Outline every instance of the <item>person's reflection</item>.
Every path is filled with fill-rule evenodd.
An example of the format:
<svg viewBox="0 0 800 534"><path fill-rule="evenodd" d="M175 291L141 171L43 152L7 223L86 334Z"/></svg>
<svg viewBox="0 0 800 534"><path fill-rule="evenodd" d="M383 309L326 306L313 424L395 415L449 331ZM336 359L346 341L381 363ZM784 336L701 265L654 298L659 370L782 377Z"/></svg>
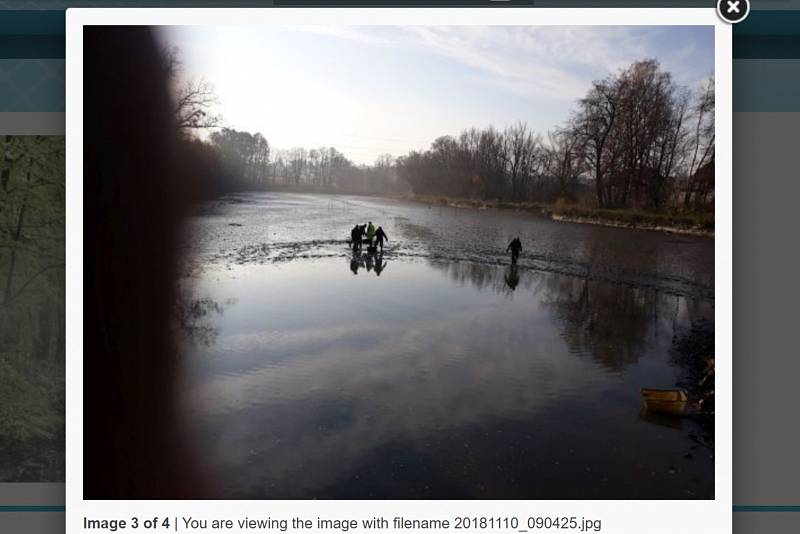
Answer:
<svg viewBox="0 0 800 534"><path fill-rule="evenodd" d="M518 268L516 264L511 264L508 269L504 276L506 284L513 292L519 283L520 279L518 271Z"/></svg>
<svg viewBox="0 0 800 534"><path fill-rule="evenodd" d="M368 272L371 272L374 266L374 253L372 253L368 252L366 256L366 268Z"/></svg>
<svg viewBox="0 0 800 534"><path fill-rule="evenodd" d="M354 275L357 275L359 267L364 267L364 260L362 255L355 251L352 255L350 262L350 269Z"/></svg>
<svg viewBox="0 0 800 534"><path fill-rule="evenodd" d="M379 276L387 266L387 262L384 262L383 259L382 253L379 253L376 259L377 260L374 269L376 275Z"/></svg>

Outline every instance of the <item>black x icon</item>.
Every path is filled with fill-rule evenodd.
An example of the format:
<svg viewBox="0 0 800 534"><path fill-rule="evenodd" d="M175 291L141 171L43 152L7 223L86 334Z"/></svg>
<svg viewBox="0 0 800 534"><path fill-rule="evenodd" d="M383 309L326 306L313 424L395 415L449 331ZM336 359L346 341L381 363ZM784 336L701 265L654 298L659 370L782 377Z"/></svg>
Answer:
<svg viewBox="0 0 800 534"><path fill-rule="evenodd" d="M749 13L750 9L749 0L718 0L717 5L717 10L720 17L725 21L729 23L738 23L745 19Z"/></svg>

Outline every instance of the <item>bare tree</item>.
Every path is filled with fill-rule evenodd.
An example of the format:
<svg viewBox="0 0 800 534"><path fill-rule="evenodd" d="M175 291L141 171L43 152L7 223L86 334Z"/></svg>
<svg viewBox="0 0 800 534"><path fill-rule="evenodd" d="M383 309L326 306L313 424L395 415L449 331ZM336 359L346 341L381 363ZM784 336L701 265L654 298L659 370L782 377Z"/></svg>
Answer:
<svg viewBox="0 0 800 534"><path fill-rule="evenodd" d="M715 138L714 113L715 103L714 78L710 77L700 89L694 111L695 126L692 134L691 147L692 156L687 171L687 183L685 187L683 202L684 206L689 206L695 194L699 192L704 203L708 195L709 174L713 184L713 169Z"/></svg>
<svg viewBox="0 0 800 534"><path fill-rule="evenodd" d="M597 200L599 207L604 207L608 204L606 186L606 171L613 164L615 153L613 149L613 143L609 143L610 136L616 124L619 105L616 84L612 78L595 83L587 96L579 102L579 109L571 127L580 137L589 155L587 163L594 173L594 178Z"/></svg>
<svg viewBox="0 0 800 534"><path fill-rule="evenodd" d="M675 85L670 74L662 70L658 62L651 59L636 62L626 69L599 82L595 82L587 97L581 100L570 127L580 139L586 153L585 163L593 175L598 207L604 208L646 208L659 210L665 207L679 187L679 176L687 172L692 177L699 166L698 161L707 161L706 157L691 157L692 163L686 161L686 122L690 109L688 93ZM701 125L705 111L698 111L699 118L694 153L701 153L701 144L713 153L713 126L707 130ZM700 141L700 131L710 131L712 136L708 141ZM685 198L691 197L693 188L690 180ZM704 110L708 108L707 104L697 109Z"/></svg>
<svg viewBox="0 0 800 534"><path fill-rule="evenodd" d="M192 129L215 128L220 126L222 121L221 115L210 111L219 102L212 85L205 80L201 79L191 81L177 90L175 100L175 115L178 128L183 129Z"/></svg>
<svg viewBox="0 0 800 534"><path fill-rule="evenodd" d="M556 183L557 197L570 201L575 201L579 178L584 168L584 155L579 136L569 129L565 128L548 134L549 146L546 151L547 157L546 165L549 175L553 177Z"/></svg>
<svg viewBox="0 0 800 534"><path fill-rule="evenodd" d="M538 141L524 122L518 122L517 124L507 127L503 135L503 154L510 183L512 200L517 201L522 199L523 185L526 179L530 177L535 164Z"/></svg>
<svg viewBox="0 0 800 534"><path fill-rule="evenodd" d="M181 130L216 128L222 125L222 119L221 115L212 111L215 106L219 104L219 100L212 85L203 78L185 81L179 80L182 69L182 63L180 59L180 53L177 47L162 51L164 67L173 84L177 86L174 90L174 109L176 125Z"/></svg>

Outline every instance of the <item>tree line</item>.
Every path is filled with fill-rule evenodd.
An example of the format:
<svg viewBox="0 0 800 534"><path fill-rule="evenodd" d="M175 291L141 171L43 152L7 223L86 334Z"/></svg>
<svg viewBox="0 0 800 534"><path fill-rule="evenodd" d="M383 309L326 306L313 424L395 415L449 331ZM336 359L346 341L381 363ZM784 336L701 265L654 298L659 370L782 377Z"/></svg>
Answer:
<svg viewBox="0 0 800 534"><path fill-rule="evenodd" d="M444 135L434 140L428 149L412 151L395 159L384 153L371 165L357 165L334 147L273 149L264 136L221 126L221 118L204 110L214 99L209 86L203 82L188 85L177 92L176 122L183 131L190 132L198 128L215 129L204 141L188 134L185 141L199 172L207 174L217 193L236 189L281 187L359 193L393 193L410 191L419 195L436 195L507 202L576 203L607 209L684 210L711 210L714 199L714 81L712 76L694 91L678 86L669 72L664 71L655 59L636 61L626 69L595 82L564 124L546 133L536 132L522 121L500 129L493 127L467 129L456 135Z"/></svg>
<svg viewBox="0 0 800 534"><path fill-rule="evenodd" d="M443 136L436 139L428 150L412 152L396 160L399 174L418 193L519 202L528 201L551 202L559 200L590 203L600 208L633 208L657 210L668 208L707 209L713 205L714 175L714 87L712 78L694 92L678 87L668 72L663 71L656 60L646 60L633 63L629 68L594 83L565 124L543 136L520 122L499 130L493 127L465 130L457 136Z"/></svg>
<svg viewBox="0 0 800 534"><path fill-rule="evenodd" d="M201 140L189 135L184 137L183 146L188 155L185 159L195 170L194 175L203 178L210 196L217 196L231 191L249 189L270 189L281 188L333 192L388 194L407 191L408 187L399 180L393 158L387 154L379 156L373 165L360 165L355 163L334 147L321 147L309 149L300 147L275 151L261 134L241 131L226 127L222 127L210 134L207 140Z"/></svg>

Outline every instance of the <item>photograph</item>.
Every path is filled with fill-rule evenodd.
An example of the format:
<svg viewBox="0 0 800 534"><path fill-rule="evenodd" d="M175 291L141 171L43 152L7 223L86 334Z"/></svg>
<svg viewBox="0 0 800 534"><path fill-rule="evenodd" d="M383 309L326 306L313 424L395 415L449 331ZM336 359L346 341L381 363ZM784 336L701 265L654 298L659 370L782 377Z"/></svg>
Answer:
<svg viewBox="0 0 800 534"><path fill-rule="evenodd" d="M0 483L63 483L65 477L65 136L0 135Z"/></svg>
<svg viewBox="0 0 800 534"><path fill-rule="evenodd" d="M83 330L83 499L391 500L715 500L715 28L711 25L354 25L328 24L87 25L82 28ZM27 290L48 296L45 275ZM50 348L36 346L38 358L60 361ZM6 284L6 299L22 291L22 280ZM6 213L10 228L23 219Z"/></svg>

